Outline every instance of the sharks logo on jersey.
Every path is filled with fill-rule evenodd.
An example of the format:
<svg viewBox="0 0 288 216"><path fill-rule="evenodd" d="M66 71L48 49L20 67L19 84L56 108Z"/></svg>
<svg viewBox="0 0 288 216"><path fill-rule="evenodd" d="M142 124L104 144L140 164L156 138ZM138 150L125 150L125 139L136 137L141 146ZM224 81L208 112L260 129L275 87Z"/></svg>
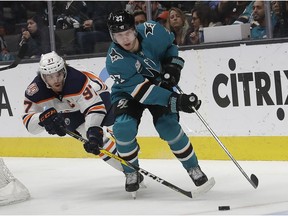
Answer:
<svg viewBox="0 0 288 216"><path fill-rule="evenodd" d="M155 67L157 67L157 66L151 59L147 58L145 59L144 60L144 61L147 66L145 66L146 69L148 73L142 75L150 77L154 77L158 76L159 73L157 69L156 71Z"/></svg>
<svg viewBox="0 0 288 216"><path fill-rule="evenodd" d="M111 57L111 62L113 63L118 60L121 59L123 59L123 57L120 53L116 52L116 51L113 47L111 50L111 53L109 53L110 59Z"/></svg>
<svg viewBox="0 0 288 216"><path fill-rule="evenodd" d="M145 22L144 24L145 28L145 32L144 30L145 34L145 37L149 36L147 35L149 34L153 35L154 33L154 28L156 24Z"/></svg>
<svg viewBox="0 0 288 216"><path fill-rule="evenodd" d="M157 77L159 73L159 71L155 68L157 68L157 64L153 63L155 62L148 58L145 58L143 61L145 64L142 65L138 60L136 61L135 66L137 70L137 72L141 74L145 77Z"/></svg>
<svg viewBox="0 0 288 216"><path fill-rule="evenodd" d="M111 79L113 79L115 83L119 84L124 83L125 80L120 77L122 76L118 75L110 75Z"/></svg>

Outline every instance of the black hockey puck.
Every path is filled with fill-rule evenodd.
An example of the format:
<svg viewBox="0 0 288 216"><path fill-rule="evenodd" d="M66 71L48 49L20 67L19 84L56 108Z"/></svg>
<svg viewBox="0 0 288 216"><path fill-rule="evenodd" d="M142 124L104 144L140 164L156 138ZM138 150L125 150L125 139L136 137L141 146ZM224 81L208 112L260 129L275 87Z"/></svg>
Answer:
<svg viewBox="0 0 288 216"><path fill-rule="evenodd" d="M220 211L230 210L230 206L219 206L218 209Z"/></svg>

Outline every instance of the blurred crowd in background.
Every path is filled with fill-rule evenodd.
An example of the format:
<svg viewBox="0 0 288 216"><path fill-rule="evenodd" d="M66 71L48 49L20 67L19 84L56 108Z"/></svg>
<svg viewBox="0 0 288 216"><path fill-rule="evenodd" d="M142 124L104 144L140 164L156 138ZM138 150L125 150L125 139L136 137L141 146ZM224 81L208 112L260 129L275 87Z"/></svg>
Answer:
<svg viewBox="0 0 288 216"><path fill-rule="evenodd" d="M0 1L0 44L1 50L0 61L12 61L19 48L19 43L24 41L28 44L29 48L25 58L39 58L41 54L46 53L52 50L51 42L53 43L56 51L61 55L74 55L106 52L111 41L106 24L107 17L111 11L124 9L134 15L136 24L142 23L148 20L153 20L160 23L175 34L175 44L182 46L199 44L204 42L203 37L203 28L227 25L234 25L246 23L250 23L251 36L251 40L273 38L288 37L288 23L287 21L288 1L219 1L150 1L149 3L145 1L52 1L51 8L50 12L47 1ZM53 31L53 39L51 39L51 34L48 30ZM53 26L50 27L51 21L53 19ZM269 16L266 15L268 10Z"/></svg>

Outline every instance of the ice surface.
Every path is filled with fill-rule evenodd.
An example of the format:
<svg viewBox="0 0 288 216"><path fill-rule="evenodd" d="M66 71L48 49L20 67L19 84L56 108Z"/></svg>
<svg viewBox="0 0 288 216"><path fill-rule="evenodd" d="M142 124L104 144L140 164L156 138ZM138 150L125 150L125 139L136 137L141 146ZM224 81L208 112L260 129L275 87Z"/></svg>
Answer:
<svg viewBox="0 0 288 216"><path fill-rule="evenodd" d="M201 169L210 177L215 177L216 185L206 194L198 198L191 199L145 176L146 188L140 189L137 193L137 199L133 200L130 194L125 191L124 186L125 181L124 174L114 169L101 160L92 158L86 159L32 158L15 158L5 157L4 161L15 177L19 179L30 191L32 198L28 201L8 206L0 207L0 215L20 214L27 215L109 215L209 215L288 215L288 162L258 161L237 161L248 175L255 174L259 180L258 188L254 189L232 161L212 161L206 160L200 161ZM140 166L146 170L185 190L191 190L196 188L180 163L176 160L149 160L140 159ZM217 206L230 206L230 211L219 211Z"/></svg>

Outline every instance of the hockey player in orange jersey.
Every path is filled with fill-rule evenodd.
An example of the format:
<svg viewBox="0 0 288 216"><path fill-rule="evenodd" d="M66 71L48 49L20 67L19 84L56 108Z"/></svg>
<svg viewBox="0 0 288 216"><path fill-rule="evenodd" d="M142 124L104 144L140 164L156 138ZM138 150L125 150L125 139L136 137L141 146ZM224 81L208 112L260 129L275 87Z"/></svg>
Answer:
<svg viewBox="0 0 288 216"><path fill-rule="evenodd" d="M66 64L64 60L54 51L42 55L39 64L39 69L37 75L27 88L25 92L23 122L29 133L37 134L45 130L52 135L66 136L66 132L62 129L64 127L73 132L79 134L90 141L84 144L84 148L88 153L92 153L101 157L106 162L118 170L123 171L121 164L117 161L106 156L99 151L99 146L115 154L117 153L116 147L115 143L106 136L105 129L103 132L103 127L107 128L112 125L114 121L114 117L110 109L111 105L110 98L110 94L106 85L94 74L90 72L80 71Z"/></svg>

